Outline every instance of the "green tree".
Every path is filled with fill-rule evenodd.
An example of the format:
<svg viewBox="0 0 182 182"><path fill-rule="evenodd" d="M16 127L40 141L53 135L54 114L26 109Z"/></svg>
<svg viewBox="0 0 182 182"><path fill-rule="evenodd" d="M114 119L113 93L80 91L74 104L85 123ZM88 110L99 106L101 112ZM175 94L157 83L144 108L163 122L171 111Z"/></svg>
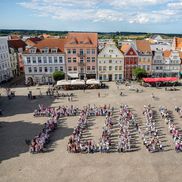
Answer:
<svg viewBox="0 0 182 182"><path fill-rule="evenodd" d="M147 73L145 69L137 67L138 68L134 68L133 70L133 74L137 80L141 80L142 78L147 76Z"/></svg>
<svg viewBox="0 0 182 182"><path fill-rule="evenodd" d="M64 72L60 71L56 71L53 73L53 77L55 81L61 80L65 78L65 76Z"/></svg>

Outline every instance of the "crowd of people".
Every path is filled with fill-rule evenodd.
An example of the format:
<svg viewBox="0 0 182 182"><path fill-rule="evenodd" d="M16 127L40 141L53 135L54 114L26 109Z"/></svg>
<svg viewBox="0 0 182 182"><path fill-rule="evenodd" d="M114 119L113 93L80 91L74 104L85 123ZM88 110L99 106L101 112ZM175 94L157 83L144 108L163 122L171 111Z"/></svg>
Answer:
<svg viewBox="0 0 182 182"><path fill-rule="evenodd" d="M181 118L182 116L182 110L181 106L175 106L175 110L180 116Z"/></svg>
<svg viewBox="0 0 182 182"><path fill-rule="evenodd" d="M108 153L110 149L111 145L111 130L113 126L113 122L111 112L108 112L106 116L105 123L105 125L104 125L101 138L99 140L98 147L98 151L104 153Z"/></svg>
<svg viewBox="0 0 182 182"><path fill-rule="evenodd" d="M165 122L168 126L169 131L172 136L173 140L175 144L175 148L176 152L181 152L182 150L182 136L179 129L178 128L174 122L172 118L171 114L167 109L167 108L163 106L162 105L159 109L161 116L165 121ZM178 108L176 111L180 112L179 111Z"/></svg>
<svg viewBox="0 0 182 182"><path fill-rule="evenodd" d="M118 152L123 152L130 151L131 147L131 135L129 129L130 125L133 124L133 125L135 124L135 120L134 116L130 110L129 109L127 105L123 105L120 107L119 116L119 121L118 119L119 126L119 130L120 134L119 132L118 149L117 147Z"/></svg>
<svg viewBox="0 0 182 182"><path fill-rule="evenodd" d="M45 150L46 145L50 142L50 136L51 132L52 132L57 128L57 124L58 118L56 117L52 117L48 119L46 123L45 123L43 128L41 132L32 139L31 141L27 140L25 141L29 146L29 150L31 153L35 153L44 152Z"/></svg>
<svg viewBox="0 0 182 182"><path fill-rule="evenodd" d="M150 105L146 106L144 106L143 115L145 116L146 122L145 131L141 133L142 135L143 144L145 145L146 149L150 152L156 152L161 151L163 150L163 146L162 143L159 138L159 132L156 126L156 120L154 118L154 113Z"/></svg>
<svg viewBox="0 0 182 182"><path fill-rule="evenodd" d="M36 117L40 116L44 116L48 117L57 115L61 117L68 116L75 116L79 115L80 111L78 107L74 107L73 105L69 106L59 106L58 108L52 107L47 107L43 105L39 104L38 108L34 110L34 116Z"/></svg>

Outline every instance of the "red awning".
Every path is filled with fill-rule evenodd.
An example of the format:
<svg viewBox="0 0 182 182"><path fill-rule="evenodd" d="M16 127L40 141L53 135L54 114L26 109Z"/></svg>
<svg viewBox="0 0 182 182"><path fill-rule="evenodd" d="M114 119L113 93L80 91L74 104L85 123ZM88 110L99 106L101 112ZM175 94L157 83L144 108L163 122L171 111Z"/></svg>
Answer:
<svg viewBox="0 0 182 182"><path fill-rule="evenodd" d="M176 81L179 79L176 77L162 77L160 78L143 78L144 81L149 83L160 82L171 82Z"/></svg>

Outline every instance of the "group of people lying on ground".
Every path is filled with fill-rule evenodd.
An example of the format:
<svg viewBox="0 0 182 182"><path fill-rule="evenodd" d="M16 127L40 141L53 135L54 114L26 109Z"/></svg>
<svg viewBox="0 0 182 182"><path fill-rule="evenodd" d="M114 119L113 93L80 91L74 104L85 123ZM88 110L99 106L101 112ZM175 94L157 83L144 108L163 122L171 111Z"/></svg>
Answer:
<svg viewBox="0 0 182 182"><path fill-rule="evenodd" d="M165 121L168 126L169 131L172 136L173 140L175 144L175 148L176 152L178 152L182 151L182 136L179 129L178 128L174 122L172 118L171 114L167 109L166 107L162 106L160 106L159 110L161 114L162 117Z"/></svg>
<svg viewBox="0 0 182 182"><path fill-rule="evenodd" d="M103 128L102 136L100 139L98 144L95 144L95 143L92 139L84 140L82 138L83 133L87 130L88 124L87 126L89 116L87 110L88 112L88 107L86 110L86 108L81 111L77 126L78 127L75 127L73 132L69 139L68 145L67 148L68 152L77 153L88 153L103 152L109 152L109 148L111 144L111 142L110 138L112 125L113 125L111 116L111 112L108 112L106 116L105 125Z"/></svg>
<svg viewBox="0 0 182 182"><path fill-rule="evenodd" d="M110 149L111 145L111 130L113 126L113 122L112 117L110 112L108 112L106 116L105 122L105 126L103 128L102 135L100 139L99 138L98 151L104 153L108 153Z"/></svg>
<svg viewBox="0 0 182 182"><path fill-rule="evenodd" d="M59 106L58 108L52 107L47 107L43 105L39 104L38 108L34 110L34 116L36 117L41 116L50 117L56 115L58 115L62 117L65 116L75 116L79 115L79 108L77 107L72 106L74 105L68 106Z"/></svg>
<svg viewBox="0 0 182 182"><path fill-rule="evenodd" d="M45 151L45 147L50 141L50 136L51 132L52 132L57 128L57 124L58 118L56 115L55 117L53 117L47 120L47 122L45 123L43 128L41 132L37 135L30 141L31 140L28 140L24 141L29 145L29 151L32 153L36 153L43 152Z"/></svg>
<svg viewBox="0 0 182 182"><path fill-rule="evenodd" d="M145 117L146 121L146 125L145 130L142 134L142 137L143 143L148 151L151 152L156 152L161 151L163 150L163 146L162 143L159 138L159 133L157 127L156 129L156 124L157 124L155 119L154 118L154 113L150 105L146 106L144 106L143 114Z"/></svg>
<svg viewBox="0 0 182 182"><path fill-rule="evenodd" d="M131 147L131 135L129 130L130 124L135 124L133 123L134 121L134 116L130 110L129 109L127 105L123 105L120 107L119 116L119 121L118 119L119 127L119 133L120 131L119 135L118 148L117 147L118 152L123 152L130 151Z"/></svg>

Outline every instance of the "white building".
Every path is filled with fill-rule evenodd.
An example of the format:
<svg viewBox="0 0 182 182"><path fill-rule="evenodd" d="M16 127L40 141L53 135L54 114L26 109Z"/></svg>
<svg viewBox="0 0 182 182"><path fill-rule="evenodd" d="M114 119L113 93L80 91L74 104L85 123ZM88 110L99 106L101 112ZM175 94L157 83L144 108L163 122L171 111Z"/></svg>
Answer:
<svg viewBox="0 0 182 182"><path fill-rule="evenodd" d="M164 66L165 60L164 62L163 52L160 50L156 50L158 51L155 51L153 56L152 63L152 76L155 77L162 77L164 72Z"/></svg>
<svg viewBox="0 0 182 182"><path fill-rule="evenodd" d="M8 79L12 78L12 74L10 60L8 45L8 41L7 43L8 38L6 37L0 37L0 82L10 80Z"/></svg>
<svg viewBox="0 0 182 182"><path fill-rule="evenodd" d="M44 84L48 83L52 83L54 82L53 77L52 75L54 71L61 71L65 72L66 70L65 66L65 62L64 45L65 39L55 39L49 38L51 39L45 39L41 41L34 46L25 51L23 55L24 62L24 66L26 83L28 84L39 83Z"/></svg>
<svg viewBox="0 0 182 182"><path fill-rule="evenodd" d="M100 80L107 81L118 80L122 80L124 76L124 57L120 50L118 49L114 43L108 43L103 50L99 53L98 58L98 76Z"/></svg>

